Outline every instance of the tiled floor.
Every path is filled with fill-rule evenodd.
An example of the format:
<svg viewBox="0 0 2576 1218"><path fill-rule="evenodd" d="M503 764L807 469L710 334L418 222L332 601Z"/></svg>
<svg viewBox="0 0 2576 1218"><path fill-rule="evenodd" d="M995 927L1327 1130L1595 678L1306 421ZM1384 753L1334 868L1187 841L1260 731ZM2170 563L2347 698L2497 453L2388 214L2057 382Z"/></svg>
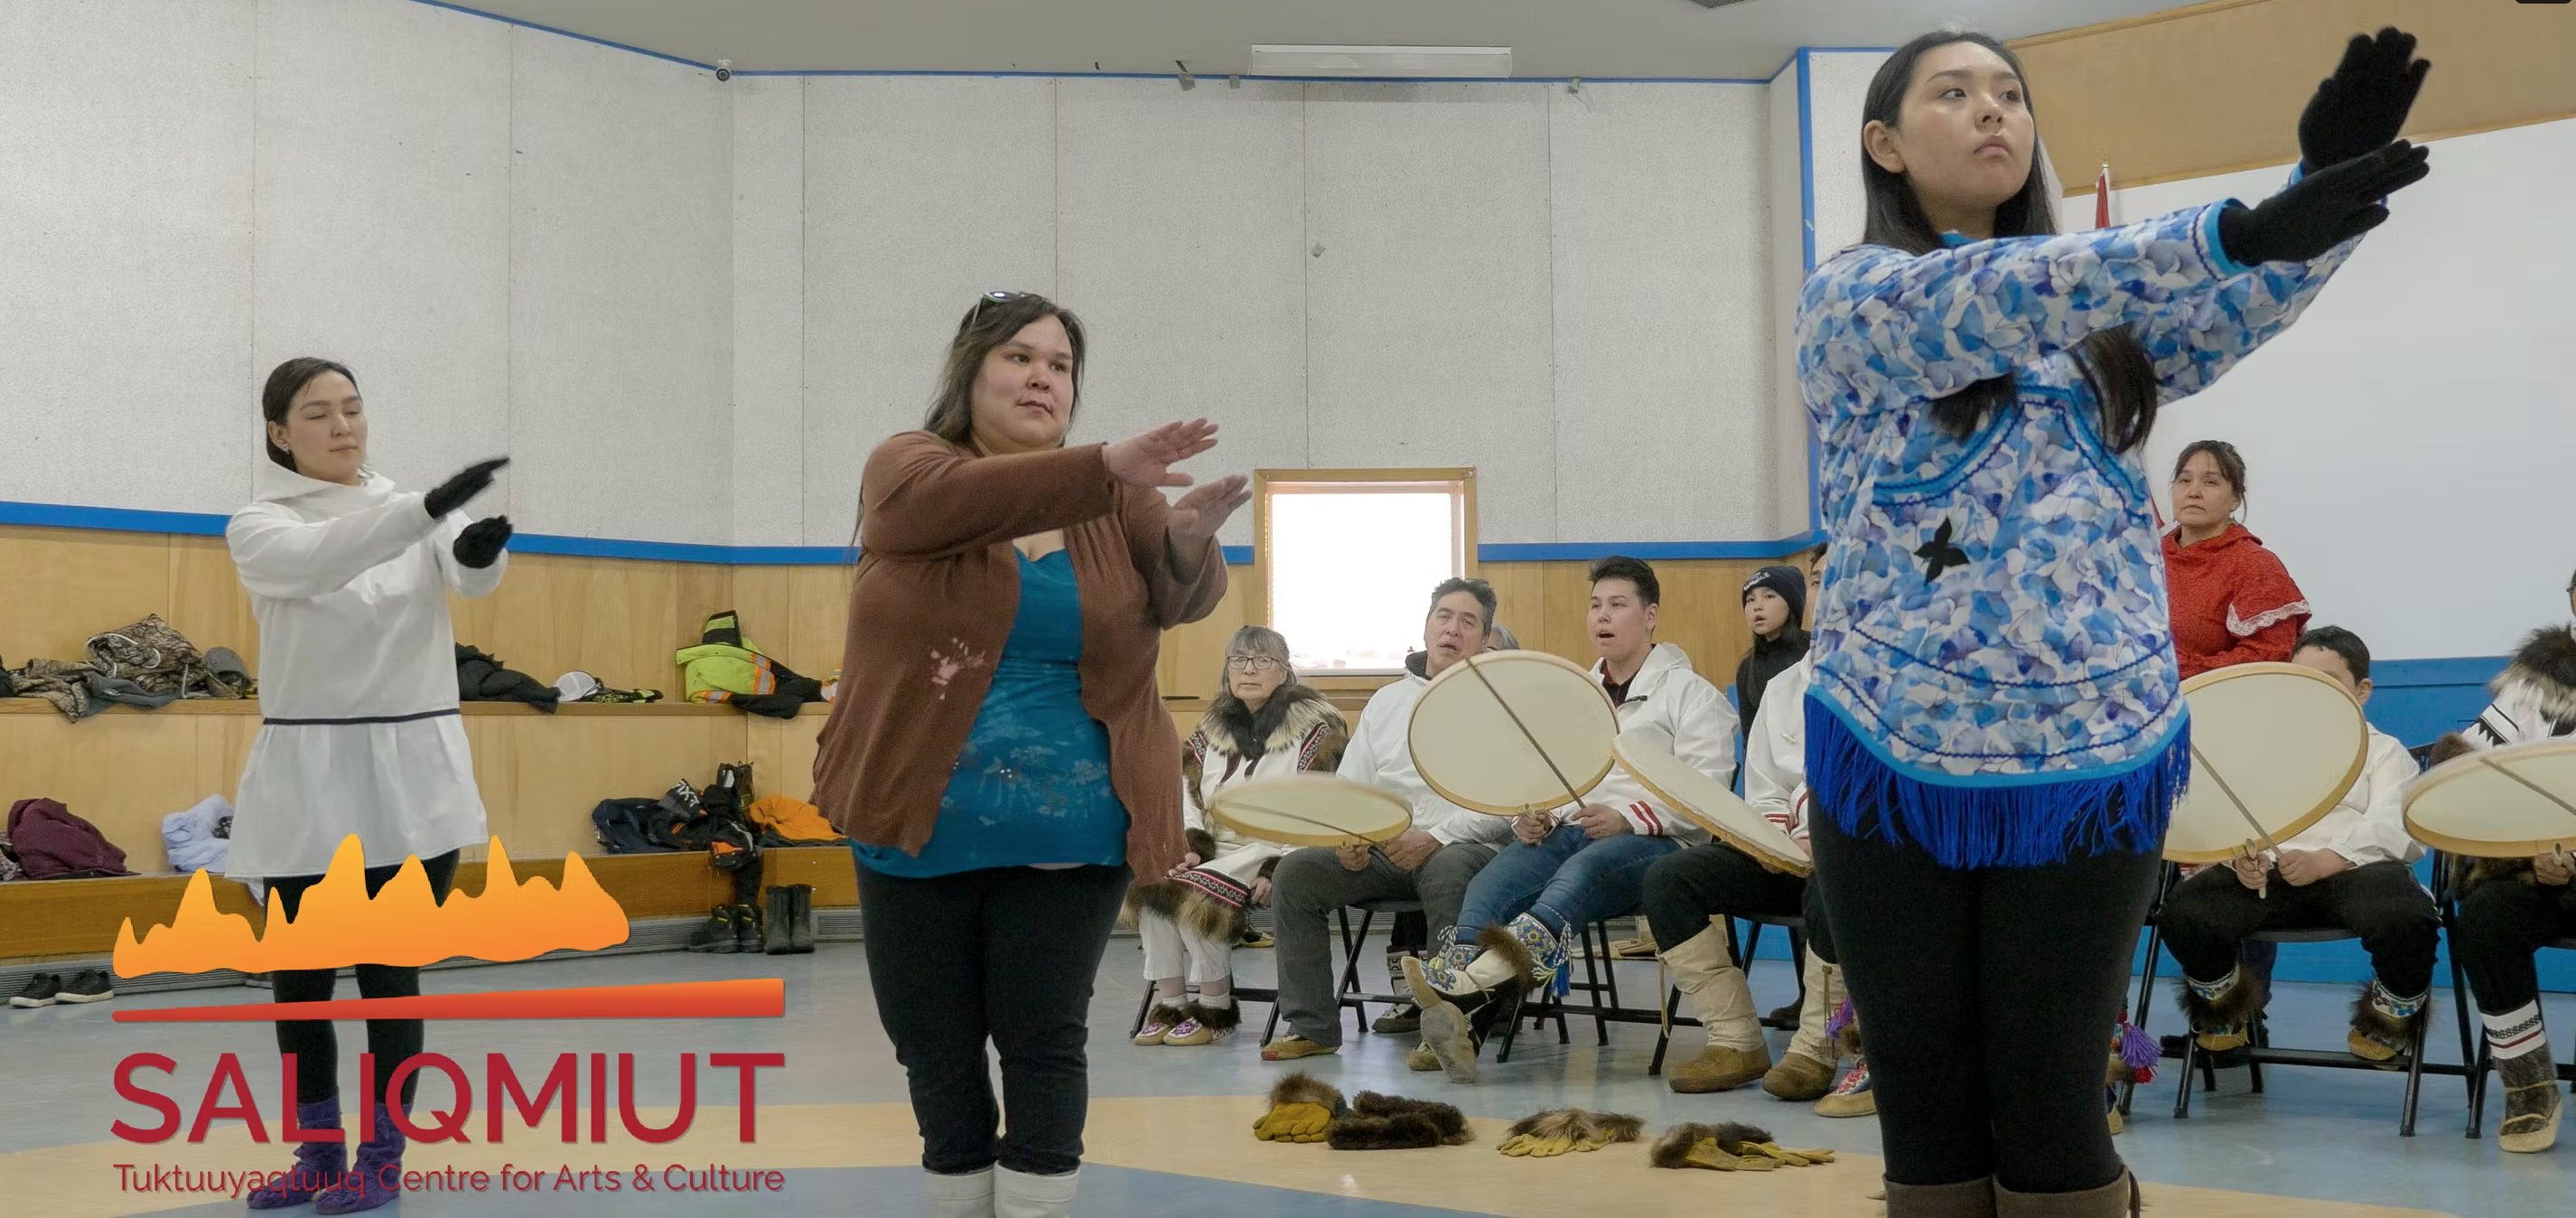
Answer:
<svg viewBox="0 0 2576 1218"><path fill-rule="evenodd" d="M1475 1146L1366 1154L1256 1143L1242 1127L1282 1068L1257 1059L1258 1005L1236 1043L1197 1049L1138 1049L1124 1040L1141 989L1135 940L1113 940L1094 1008L1092 1157L1076 1213L1093 1218L1226 1214L1229 1218L1391 1218L1440 1212L1557 1214L1592 1203L1635 1214L1673 1212L1732 1195L1746 1213L1868 1215L1878 1141L1873 1121L1830 1121L1753 1091L1677 1097L1644 1074L1656 1034L1651 1026L1615 1026L1605 1049L1579 1019L1570 1046L1527 1035L1514 1061L1467 1088L1403 1068L1410 1037L1353 1037L1340 1055L1303 1064L1347 1093L1373 1089L1451 1101L1489 1125ZM441 992L766 976L786 978L788 1017L753 1021L432 1025L429 1047L456 1056L481 1093L487 1052L507 1051L522 1075L537 1076L558 1052L635 1053L647 1120L659 1121L675 1101L678 1055L700 1055L697 1123L680 1143L645 1147L611 1124L611 1143L567 1145L514 1121L502 1145L487 1145L479 1093L467 1144L415 1148L407 1165L602 1167L723 1164L784 1170L785 1193L430 1193L407 1196L400 1210L415 1215L763 1213L897 1215L919 1212L916 1152L901 1073L878 1026L859 948L827 943L812 957L645 956L430 972L424 989ZM2427 1079L2418 1138L2396 1136L2402 1075L2274 1067L2259 1097L2236 1070L2182 1122L2171 1119L2172 1072L2142 1092L2120 1148L2170 1213L2359 1214L2390 1206L2482 1218L2576 1214L2575 1143L2546 1156L2500 1156L2491 1137L2464 1140L2465 1100L2458 1079ZM0 1029L0 1191L7 1212L55 1216L237 1212L231 1198L119 1190L116 1163L240 1169L282 1166L280 1147L252 1145L239 1121L219 1121L204 1143L137 1145L112 1139L110 1122L153 1120L111 1087L118 1059L145 1050L176 1059L174 1076L140 1075L192 1116L220 1054L236 1052L263 1112L277 1114L277 1063L264 1025L117 1025L112 1009L238 1001L236 991L128 995L96 1006L7 1012ZM1760 1178L1646 1170L1637 1146L1543 1163L1494 1156L1491 1131L1537 1109L1570 1105L1638 1113L1652 1132L1679 1120L1737 1119L1767 1124L1784 1144L1835 1147L1850 1161ZM2339 987L2283 985L2272 1009L2282 1045L2338 1045L2348 995ZM761 1072L758 1142L736 1140L733 1072L709 1073L706 1053L782 1051L789 1067ZM1756 995L1764 1009L1789 1000L1794 981L1783 964L1757 965ZM2548 1013L2561 1054L2576 1023L2576 1003L2555 995ZM2446 992L2436 1013L2435 1061L2458 1057ZM1270 952L1239 953L1243 984L1266 984ZM343 1024L344 1076L354 1081L360 1030ZM1655 985L1652 965L1632 964L1622 976L1638 995ZM446 1083L424 1082L423 1108L448 1108ZM2154 1023L2169 1031L2179 1020L2161 997Z"/></svg>

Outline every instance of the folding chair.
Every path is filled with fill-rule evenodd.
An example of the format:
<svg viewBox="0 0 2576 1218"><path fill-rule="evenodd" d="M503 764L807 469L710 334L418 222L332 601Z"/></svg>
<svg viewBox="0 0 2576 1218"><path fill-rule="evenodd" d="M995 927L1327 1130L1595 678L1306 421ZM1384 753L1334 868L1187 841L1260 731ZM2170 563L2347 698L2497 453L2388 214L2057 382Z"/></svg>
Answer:
<svg viewBox="0 0 2576 1218"><path fill-rule="evenodd" d="M1345 964L1337 994L1338 1006L1358 1010L1359 1035L1367 1035L1370 1029L1365 1007L1371 1003L1392 1006L1410 1002L1409 996L1363 992L1360 980L1360 959L1376 917L1381 914L1392 916L1423 910L1422 902L1412 899L1362 901L1337 911L1339 929L1345 952ZM1275 1038L1280 1016L1274 989L1258 1000L1272 1002L1272 1012L1265 1026L1261 1042L1266 1044ZM1359 908L1363 916L1355 931L1349 916L1350 908Z"/></svg>

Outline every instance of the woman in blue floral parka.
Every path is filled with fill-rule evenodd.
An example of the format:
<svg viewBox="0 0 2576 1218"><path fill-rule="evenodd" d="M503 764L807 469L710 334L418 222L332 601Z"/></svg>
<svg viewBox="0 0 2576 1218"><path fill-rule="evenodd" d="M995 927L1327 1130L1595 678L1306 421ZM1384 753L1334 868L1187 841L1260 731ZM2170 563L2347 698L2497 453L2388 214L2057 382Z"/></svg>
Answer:
<svg viewBox="0 0 2576 1218"><path fill-rule="evenodd" d="M1822 443L1818 490L1831 548L1816 629L1806 735L1816 873L1866 1039L1884 1138L1889 1215L2107 1215L2132 1212L2136 1193L2102 1118L2103 1030L2114 1025L2171 805L2189 776L2190 752L2155 519L2140 453L2159 404L2193 394L2294 321L2401 188L2425 176L2426 152L2396 139L2425 71L2410 37L2391 30L2356 40L2299 120L2301 164L2289 187L2250 209L2231 200L2112 229L2058 236L2026 85L2012 53L1981 34L1932 33L1897 50L1878 71L1865 100L1866 243L1829 258L1805 283L1797 320L1799 380Z"/></svg>

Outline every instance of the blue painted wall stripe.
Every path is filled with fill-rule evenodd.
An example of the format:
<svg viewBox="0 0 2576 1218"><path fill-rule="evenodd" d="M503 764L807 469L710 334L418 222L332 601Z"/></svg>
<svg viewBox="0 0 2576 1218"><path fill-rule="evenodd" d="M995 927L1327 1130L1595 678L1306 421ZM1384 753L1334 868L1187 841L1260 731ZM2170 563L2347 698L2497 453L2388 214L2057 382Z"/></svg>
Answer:
<svg viewBox="0 0 2576 1218"><path fill-rule="evenodd" d="M832 565L850 562L850 552L841 546L732 546L522 533L515 534L510 549L519 553L742 565ZM1810 547L1822 537L1809 533L1768 541L1513 543L1479 545L1478 561L1573 561L1622 554L1651 559L1781 557ZM229 517L223 515L0 501L0 525L13 525L221 537ZM1225 546L1224 559L1229 565L1249 565L1255 557L1251 546Z"/></svg>

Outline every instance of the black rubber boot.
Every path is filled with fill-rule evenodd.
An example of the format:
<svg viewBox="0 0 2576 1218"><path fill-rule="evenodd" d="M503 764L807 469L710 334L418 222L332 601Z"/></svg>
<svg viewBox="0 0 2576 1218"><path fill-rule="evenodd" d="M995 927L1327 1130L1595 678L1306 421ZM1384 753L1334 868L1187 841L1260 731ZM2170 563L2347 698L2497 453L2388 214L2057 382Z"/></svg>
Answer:
<svg viewBox="0 0 2576 1218"><path fill-rule="evenodd" d="M765 951L769 954L789 954L795 951L793 944L793 891L791 887L771 887L766 894Z"/></svg>
<svg viewBox="0 0 2576 1218"><path fill-rule="evenodd" d="M812 904L812 886L803 884L789 887L793 902L792 919L790 924L791 950L798 953L811 953L814 949L814 937L815 921Z"/></svg>
<svg viewBox="0 0 2576 1218"><path fill-rule="evenodd" d="M719 905L712 908L709 919L693 932L683 947L687 952L731 954L737 952L738 931L734 918L734 906Z"/></svg>
<svg viewBox="0 0 2576 1218"><path fill-rule="evenodd" d="M734 907L737 929L737 951L746 954L760 954L763 949L762 914L759 907L748 904L739 904Z"/></svg>

